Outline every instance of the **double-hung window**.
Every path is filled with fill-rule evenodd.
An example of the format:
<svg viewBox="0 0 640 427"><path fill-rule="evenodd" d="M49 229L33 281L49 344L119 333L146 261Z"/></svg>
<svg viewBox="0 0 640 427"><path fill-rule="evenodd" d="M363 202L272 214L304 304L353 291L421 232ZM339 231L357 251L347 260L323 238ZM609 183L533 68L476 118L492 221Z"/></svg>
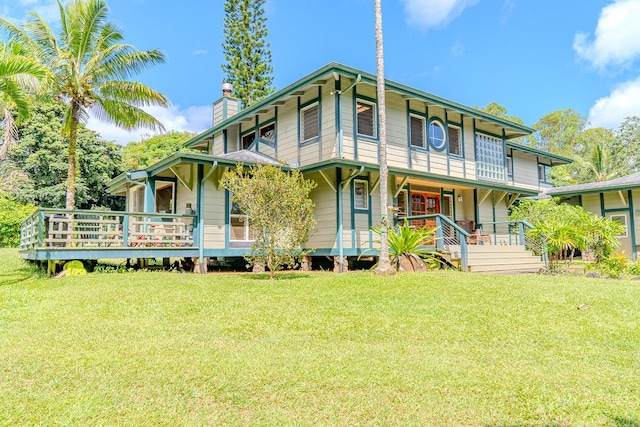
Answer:
<svg viewBox="0 0 640 427"><path fill-rule="evenodd" d="M308 142L320 137L320 115L319 102L317 101L300 109L300 136L301 142Z"/></svg>
<svg viewBox="0 0 640 427"><path fill-rule="evenodd" d="M356 113L357 117L356 128L357 135L375 138L377 138L377 124L376 105L375 103L358 99L356 102Z"/></svg>
<svg viewBox="0 0 640 427"><path fill-rule="evenodd" d="M549 165L539 163L538 166L538 177L540 182L550 184L552 183L551 166Z"/></svg>
<svg viewBox="0 0 640 427"><path fill-rule="evenodd" d="M253 234L251 229L248 216L241 211L236 203L232 203L230 211L230 241L243 241L245 242L254 240Z"/></svg>

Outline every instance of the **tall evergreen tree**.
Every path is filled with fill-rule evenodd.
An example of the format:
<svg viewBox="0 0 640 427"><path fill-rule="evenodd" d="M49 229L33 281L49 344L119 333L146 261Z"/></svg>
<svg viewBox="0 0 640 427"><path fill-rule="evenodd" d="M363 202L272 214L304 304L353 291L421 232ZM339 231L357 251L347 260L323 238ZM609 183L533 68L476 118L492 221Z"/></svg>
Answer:
<svg viewBox="0 0 640 427"><path fill-rule="evenodd" d="M225 40L222 45L226 63L222 65L226 80L233 84L237 97L241 100L245 107L257 102L274 92L273 83L273 68L271 64L270 44L266 40L268 33L264 11L264 4L266 0L226 0L224 7L225 12L224 27Z"/></svg>

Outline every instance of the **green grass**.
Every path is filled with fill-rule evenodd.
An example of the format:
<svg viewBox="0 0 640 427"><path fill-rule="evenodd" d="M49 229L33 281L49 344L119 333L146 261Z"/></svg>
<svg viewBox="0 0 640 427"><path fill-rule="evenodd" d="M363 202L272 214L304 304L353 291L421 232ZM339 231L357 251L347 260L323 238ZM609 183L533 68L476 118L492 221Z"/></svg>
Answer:
<svg viewBox="0 0 640 427"><path fill-rule="evenodd" d="M253 275L213 274L205 276L171 273L96 274L58 279L37 277L19 261L15 250L0 251L0 425L185 426L221 425L238 426L387 426L640 426L640 282L528 275L502 276L440 272L380 278L369 273L289 275L273 282Z"/></svg>

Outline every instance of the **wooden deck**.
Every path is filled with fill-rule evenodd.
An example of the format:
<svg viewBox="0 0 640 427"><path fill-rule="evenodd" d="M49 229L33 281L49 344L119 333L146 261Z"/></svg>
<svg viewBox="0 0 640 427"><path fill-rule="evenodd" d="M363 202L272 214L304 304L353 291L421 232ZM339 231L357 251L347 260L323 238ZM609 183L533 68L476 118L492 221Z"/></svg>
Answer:
<svg viewBox="0 0 640 427"><path fill-rule="evenodd" d="M23 258L31 260L58 260L116 258L196 257L199 250L194 241L194 215L132 213L128 212L42 209L37 211L22 223L20 253Z"/></svg>

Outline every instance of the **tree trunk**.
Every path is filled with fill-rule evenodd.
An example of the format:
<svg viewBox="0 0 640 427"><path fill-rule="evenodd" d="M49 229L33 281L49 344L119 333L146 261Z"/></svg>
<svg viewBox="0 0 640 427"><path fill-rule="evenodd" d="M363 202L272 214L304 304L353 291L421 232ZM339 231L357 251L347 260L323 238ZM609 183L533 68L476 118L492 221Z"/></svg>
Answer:
<svg viewBox="0 0 640 427"><path fill-rule="evenodd" d="M75 209L75 197L76 191L75 187L76 169L76 147L77 129L79 120L80 106L76 102L72 101L71 106L71 117L69 133L68 162L67 190L66 193L66 209L70 210Z"/></svg>
<svg viewBox="0 0 640 427"><path fill-rule="evenodd" d="M4 126L3 143L0 147L0 161L4 160L7 154L10 147L17 139L18 135L18 131L16 123L14 118L10 110L5 107L4 112Z"/></svg>
<svg viewBox="0 0 640 427"><path fill-rule="evenodd" d="M383 45L382 20L381 0L374 0L375 14L376 52L377 74L377 92L378 104L379 138L380 186L381 223L382 231L380 241L380 249L378 266L375 270L376 274L382 275L391 274L395 272L391 265L389 255L388 234L390 222L388 200L388 173L387 158L386 135L386 112Z"/></svg>

